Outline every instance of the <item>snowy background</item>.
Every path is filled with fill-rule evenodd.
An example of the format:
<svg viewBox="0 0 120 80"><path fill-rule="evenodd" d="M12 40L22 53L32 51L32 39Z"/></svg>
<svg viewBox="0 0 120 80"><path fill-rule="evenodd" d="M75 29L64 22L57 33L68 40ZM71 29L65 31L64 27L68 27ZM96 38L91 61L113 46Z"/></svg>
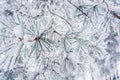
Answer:
<svg viewBox="0 0 120 80"><path fill-rule="evenodd" d="M0 0L0 80L120 80L120 0Z"/></svg>

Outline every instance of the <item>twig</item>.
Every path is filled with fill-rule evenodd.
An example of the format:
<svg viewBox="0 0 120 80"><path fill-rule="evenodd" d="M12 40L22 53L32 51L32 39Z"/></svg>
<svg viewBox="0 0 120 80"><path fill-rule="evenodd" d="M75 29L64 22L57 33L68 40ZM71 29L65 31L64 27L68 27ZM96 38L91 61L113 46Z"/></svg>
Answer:
<svg viewBox="0 0 120 80"><path fill-rule="evenodd" d="M61 16L52 12L49 8L49 6L47 6L50 13L57 16L58 17L65 21L70 27L73 32L73 30L72 25L64 18Z"/></svg>
<svg viewBox="0 0 120 80"><path fill-rule="evenodd" d="M111 12L112 15L116 18L120 19L120 16L115 13L116 12Z"/></svg>
<svg viewBox="0 0 120 80"><path fill-rule="evenodd" d="M84 10L82 10L78 7L68 0L67 0L69 3L79 10L80 10L83 15L88 16L85 12L82 11Z"/></svg>

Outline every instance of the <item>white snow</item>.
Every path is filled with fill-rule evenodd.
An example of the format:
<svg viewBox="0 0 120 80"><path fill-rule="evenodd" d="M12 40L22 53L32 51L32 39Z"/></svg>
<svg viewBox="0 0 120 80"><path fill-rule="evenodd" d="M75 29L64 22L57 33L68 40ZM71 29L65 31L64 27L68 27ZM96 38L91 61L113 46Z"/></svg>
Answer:
<svg viewBox="0 0 120 80"><path fill-rule="evenodd" d="M21 38L22 38L23 33L22 35L23 32L22 31L22 27L20 25L16 25L18 26L15 26L13 30L13 35L14 33L16 37Z"/></svg>

